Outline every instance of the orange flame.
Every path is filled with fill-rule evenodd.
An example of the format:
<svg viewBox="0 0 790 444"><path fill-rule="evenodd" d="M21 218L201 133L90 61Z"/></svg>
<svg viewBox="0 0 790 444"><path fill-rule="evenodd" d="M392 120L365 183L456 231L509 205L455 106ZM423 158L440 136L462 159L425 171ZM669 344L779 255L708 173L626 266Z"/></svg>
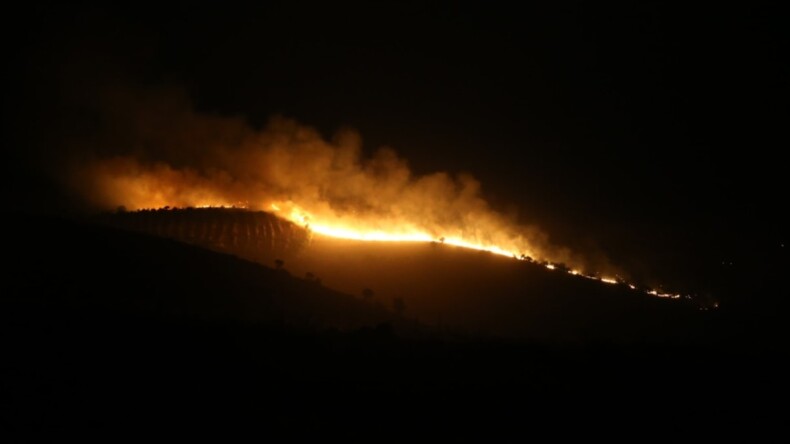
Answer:
<svg viewBox="0 0 790 444"><path fill-rule="evenodd" d="M395 242L436 242L479 251L484 251L518 260L527 260L524 253L518 254L513 251L499 246L458 237L438 237L409 224L396 224L379 221L375 222L360 220L351 221L338 217L323 219L315 217L314 214L305 210L291 201L269 203L268 208L280 217L302 226L311 232L330 237L362 241ZM565 271L569 275L601 282L610 285L623 284L633 291L641 292L636 286L618 277L618 279L585 274L576 269L561 268L558 264L544 263L545 269ZM641 290L648 295L662 298L679 299L684 295L648 290ZM204 204L196 206L203 208L249 208L246 203L240 202L234 205L214 204ZM712 308L718 308L718 304L714 304Z"/></svg>
<svg viewBox="0 0 790 444"><path fill-rule="evenodd" d="M317 218L311 213L291 202L270 203L270 209L283 218L304 226L315 233L331 237L365 241L402 242L439 242L460 247L482 251L486 251L496 254L509 257L518 257L518 253L506 249L496 245L488 244L453 236L435 236L412 225L403 223L390 223L379 221L375 223L367 223L360 221L349 221L340 219L327 221ZM282 208L289 208L289 211L283 211ZM386 225L386 229L381 226Z"/></svg>
<svg viewBox="0 0 790 444"><path fill-rule="evenodd" d="M610 284L623 282L589 273L589 262L566 248L553 246L541 230L520 223L495 211L484 199L479 182L466 174L455 176L441 172L415 176L406 161L390 149L382 148L370 156L363 155L361 137L355 132L341 131L329 142L317 131L287 119L275 118L263 129L253 129L242 119L200 114L180 94L164 97L160 91L150 94L122 90L109 101L99 100L97 114L111 116L107 135L76 141L75 145L91 147L96 151L92 161L84 161L82 155L72 159L60 179L89 204L106 209L124 205L130 210L169 206L190 207L236 207L267 210L325 236L368 241L435 242L521 259L535 258L548 269ZM126 135L118 144L111 143L119 133ZM107 145L117 146L117 153L108 154Z"/></svg>
<svg viewBox="0 0 790 444"><path fill-rule="evenodd" d="M269 204L269 208L278 215L318 234L330 237L363 241L398 242L439 242L450 245L487 252L517 259L524 258L515 251L499 246L458 237L438 237L407 223L388 223L380 220L376 221L352 220L336 217L319 218L293 202L276 202ZM626 285L630 290L637 291L637 286L619 279L586 275L575 269L564 269L568 274L585 278L611 285L622 283ZM678 299L682 296L678 294L661 293L655 290L649 290L645 294L665 298ZM559 270L558 265L548 262L544 267L550 270Z"/></svg>

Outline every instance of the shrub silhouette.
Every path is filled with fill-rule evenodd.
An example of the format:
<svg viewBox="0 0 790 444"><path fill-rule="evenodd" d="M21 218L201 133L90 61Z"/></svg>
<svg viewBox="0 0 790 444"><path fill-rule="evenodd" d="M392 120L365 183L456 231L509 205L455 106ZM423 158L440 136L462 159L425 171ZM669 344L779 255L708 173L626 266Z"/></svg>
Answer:
<svg viewBox="0 0 790 444"><path fill-rule="evenodd" d="M397 314L402 315L406 308L405 300L401 297L397 297L393 299L393 309Z"/></svg>

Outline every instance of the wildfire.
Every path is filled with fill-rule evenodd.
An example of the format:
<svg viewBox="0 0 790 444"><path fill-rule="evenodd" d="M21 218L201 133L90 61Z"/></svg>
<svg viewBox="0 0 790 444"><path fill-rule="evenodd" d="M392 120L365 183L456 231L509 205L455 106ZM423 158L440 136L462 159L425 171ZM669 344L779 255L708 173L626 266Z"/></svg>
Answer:
<svg viewBox="0 0 790 444"><path fill-rule="evenodd" d="M351 223L339 219L333 223L322 220L293 202L276 202L269 205L270 209L280 216L304 227L315 233L330 237L363 241L398 242L436 242L481 251L485 251L519 260L526 260L527 256L495 245L475 242L458 237L439 237L405 224L393 224L384 229L358 221ZM558 264L544 263L544 268L555 271L561 270L571 275L597 281L611 285L625 284L631 291L638 291L634 284L626 282L621 278L602 277L594 275L587 275L575 269L561 268ZM643 292L652 296L664 298L679 299L681 295L661 292L654 290L648 290Z"/></svg>
<svg viewBox="0 0 790 444"><path fill-rule="evenodd" d="M557 274L566 273L577 279L587 279L628 288L625 279L604 277L588 269L588 261L565 247L552 245L540 227L522 224L517 218L502 214L486 202L480 182L471 175L440 171L417 175L392 148L382 147L371 153L364 150L361 135L351 130L338 131L330 140L313 128L282 117L273 117L264 128L252 128L243 119L198 113L181 91L157 90L150 92L123 87L108 100L90 100L92 113L107 117L107 133L87 133L68 143L85 148L85 152L67 160L67 167L55 177L89 208L136 210L158 208L230 207L270 211L319 235L364 241L403 242L433 242L471 249L535 263ZM676 297L662 292L650 293L655 296ZM106 143L122 135L116 143Z"/></svg>
<svg viewBox="0 0 790 444"><path fill-rule="evenodd" d="M304 226L315 233L331 237L355 240L368 241L397 242L436 242L481 251L485 251L508 257L518 257L517 253L497 246L474 242L458 237L436 236L407 225L393 226L386 230L376 227L367 227L361 223L357 228L348 223L337 222L331 223L320 221L312 214L293 203L273 203L269 206L274 212L288 220ZM282 208L290 208L290 211L283 211Z"/></svg>
<svg viewBox="0 0 790 444"><path fill-rule="evenodd" d="M454 236L437 236L407 223L376 223L362 219L351 221L340 218L319 218L291 201L279 201L268 204L268 208L278 216L297 224L314 233L329 237L361 241L396 242L435 242L480 251L484 251L514 259L537 263L526 253L521 253L488 243L478 242ZM622 285L633 291L660 298L681 299L684 295L649 289L641 289L619 276L615 278L585 273L577 269L571 269L562 264L543 261L541 265L549 270L566 273L577 278L582 278L612 285ZM250 209L247 202L239 201L233 204L196 204L194 208L231 208ZM169 205L159 209L170 209ZM713 304L712 308L718 308L718 304ZM686 299L692 299L687 294Z"/></svg>

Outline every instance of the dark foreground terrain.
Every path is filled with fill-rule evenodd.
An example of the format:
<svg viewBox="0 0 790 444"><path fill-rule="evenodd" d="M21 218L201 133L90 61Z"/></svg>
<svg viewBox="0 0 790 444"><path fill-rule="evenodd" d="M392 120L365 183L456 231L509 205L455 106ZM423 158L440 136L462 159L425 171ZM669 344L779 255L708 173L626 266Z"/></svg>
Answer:
<svg viewBox="0 0 790 444"><path fill-rule="evenodd" d="M665 340L591 341L510 340L422 324L398 315L381 305L325 288L321 284L230 256L158 238L66 220L8 215L6 230L0 320L2 327L2 429L27 436L38 431L81 431L111 428L119 436L167 427L184 434L201 434L210 429L229 434L251 427L259 440L285 432L292 440L304 435L342 436L375 441L460 437L478 441L506 435L523 440L548 431L554 437L600 434L636 439L664 435L679 437L691 428L710 436L738 429L752 436L782 429L786 421L788 387L785 339L765 336L782 315L762 318L722 311L700 319L710 341L669 335Z"/></svg>

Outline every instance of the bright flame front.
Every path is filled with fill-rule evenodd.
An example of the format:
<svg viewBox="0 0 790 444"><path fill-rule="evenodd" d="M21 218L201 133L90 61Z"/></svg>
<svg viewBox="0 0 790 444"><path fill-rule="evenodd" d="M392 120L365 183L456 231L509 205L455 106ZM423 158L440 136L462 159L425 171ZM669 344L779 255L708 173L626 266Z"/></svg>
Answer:
<svg viewBox="0 0 790 444"><path fill-rule="evenodd" d="M357 222L357 226L347 223L340 222L330 223L318 220L315 216L292 202L271 203L270 208L280 216L305 227L315 233L331 237L364 241L403 242L436 242L481 251L485 251L504 256L517 258L518 254L495 245L488 245L467 240L462 238L450 236L436 236L415 228L408 228L408 224L394 224L386 230L376 227L367 226L361 222ZM283 208L289 209L283 212Z"/></svg>
<svg viewBox="0 0 790 444"><path fill-rule="evenodd" d="M409 224L390 224L386 230L376 226L368 225L361 221L350 222L338 220L333 223L324 221L292 202L276 202L269 205L270 209L281 217L303 226L313 232L322 235L330 237L362 241L401 242L436 242L476 250L490 252L499 255L522 260L528 258L526 254L508 250L499 246L471 241L458 237L451 237L437 236L413 227L409 228ZM586 275L575 269L560 268L557 264L543 262L548 270L562 270L571 275L593 280L612 285L623 284L633 291L638 291L635 285L627 282L621 278L604 277L592 275ZM682 295L659 292L655 290L648 290L643 293L653 296L664 298L679 299Z"/></svg>

